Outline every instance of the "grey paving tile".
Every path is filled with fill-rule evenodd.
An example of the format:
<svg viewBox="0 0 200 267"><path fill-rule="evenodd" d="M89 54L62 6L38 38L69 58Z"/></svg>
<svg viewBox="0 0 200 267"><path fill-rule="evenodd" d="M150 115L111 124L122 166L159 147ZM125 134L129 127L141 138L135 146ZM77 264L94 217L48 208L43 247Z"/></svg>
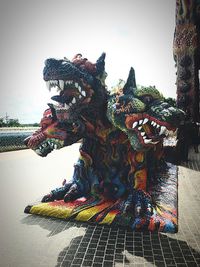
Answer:
<svg viewBox="0 0 200 267"><path fill-rule="evenodd" d="M22 236L24 240L23 246L27 240L26 246L30 241L30 237L34 237L31 232L37 228L39 235L44 235L38 242L37 258L35 256L35 261L30 259L30 255L26 254L28 251L22 246L18 248L24 253L17 252L24 257L24 261L20 260L19 264L15 266L11 264L8 265L16 267L23 266L27 266L26 262L30 261L30 267L36 267L75 266L84 267L101 266L110 267L151 266L161 267L162 266L170 267L174 266L178 267L185 266L189 267L200 266L200 202L199 192L200 190L200 152L198 156L190 154L192 161L179 167L179 231L177 234L139 233L135 233L126 229L113 228L93 225L89 225L85 223L71 222L38 216L27 216L20 222L23 231L19 232L20 234L15 233L15 238L19 240ZM55 261L54 265L49 266L48 263L54 256ZM23 232L26 227L27 239L23 236ZM55 249L62 243L60 251ZM12 253L9 247L8 254ZM21 227L16 224L16 229ZM4 263L3 267L7 266Z"/></svg>

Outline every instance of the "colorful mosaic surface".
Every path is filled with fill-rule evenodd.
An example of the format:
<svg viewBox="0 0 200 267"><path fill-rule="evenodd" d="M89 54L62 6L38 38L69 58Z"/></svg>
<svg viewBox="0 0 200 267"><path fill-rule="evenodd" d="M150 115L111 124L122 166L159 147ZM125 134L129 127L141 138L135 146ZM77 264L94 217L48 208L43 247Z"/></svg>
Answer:
<svg viewBox="0 0 200 267"><path fill-rule="evenodd" d="M157 230L167 232L177 232L177 171L175 166L165 162L163 150L163 139L168 135L169 131L174 131L184 117L184 112L166 102L158 90L153 86L136 88L134 68L131 68L126 82L120 80L113 93L109 93L105 84L105 79L107 75L105 71L105 54L103 53L95 64L78 54L71 60L65 59L46 59L44 70L44 78L49 89L55 89L60 93L51 98L59 104L49 104L49 108L44 113L41 122L41 129L25 140L26 144L42 157L46 156L55 149L60 149L81 140L80 156L74 167L74 173L71 179L67 177L62 186L53 190L42 198L41 203L25 209L25 212L78 220L103 224L119 225L130 227L134 230Z"/></svg>
<svg viewBox="0 0 200 267"><path fill-rule="evenodd" d="M154 204L153 212L150 218L142 217L135 217L133 212L126 213L120 208L124 205L125 199L121 198L117 200L111 200L103 198L101 199L96 199L92 197L87 199L84 197L78 199L70 202L64 202L64 200L60 200L44 203L39 203L32 206L27 206L24 212L35 214L66 219L102 224L115 225L131 228L134 230L144 230L168 232L175 232L178 230L177 219L177 167L169 163L167 163L167 169L163 168L156 178L156 182L152 186L151 193Z"/></svg>

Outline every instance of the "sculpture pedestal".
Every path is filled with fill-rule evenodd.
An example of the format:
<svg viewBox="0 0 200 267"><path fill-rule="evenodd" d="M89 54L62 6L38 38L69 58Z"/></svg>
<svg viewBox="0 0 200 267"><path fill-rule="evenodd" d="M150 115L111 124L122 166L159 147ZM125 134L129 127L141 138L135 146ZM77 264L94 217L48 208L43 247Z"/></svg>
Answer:
<svg viewBox="0 0 200 267"><path fill-rule="evenodd" d="M178 176L177 166L170 163L166 163L166 166L162 166L157 173L149 191L152 198L154 208L152 216L150 218L140 217L135 217L134 213L124 213L120 209L126 199L111 200L105 199L94 199L93 197L87 198L81 198L74 201L65 203L63 200L45 203L41 203L30 205L25 208L25 213L35 214L64 219L67 219L86 222L131 228L136 231L152 231L169 232L174 233L178 231L177 218L178 200L177 196Z"/></svg>

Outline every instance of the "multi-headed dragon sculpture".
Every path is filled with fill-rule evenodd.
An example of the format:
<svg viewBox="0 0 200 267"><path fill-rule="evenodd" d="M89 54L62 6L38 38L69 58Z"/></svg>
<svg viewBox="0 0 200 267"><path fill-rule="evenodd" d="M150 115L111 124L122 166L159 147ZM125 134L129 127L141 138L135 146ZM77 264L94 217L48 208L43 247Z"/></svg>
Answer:
<svg viewBox="0 0 200 267"><path fill-rule="evenodd" d="M169 130L174 131L184 116L182 111L164 102L162 96L155 87L136 88L134 71L131 67L127 82L116 93L108 94L105 83L106 73L104 67L105 54L103 53L95 64L78 54L71 61L66 59L57 60L52 58L46 60L44 70L44 79L47 83L49 89L57 88L59 94L51 98L59 104L49 104L49 108L45 111L41 123L41 128L25 141L27 146L35 151L39 156L45 156L54 150L70 145L82 139L82 143L80 147L80 156L75 166L73 177L70 181L64 183L62 187L52 190L49 194L44 196L40 204L26 207L25 212L56 216L62 218L73 218L84 221L130 226L134 229L168 231L175 232L177 228L176 197L176 168L163 160L163 140Z"/></svg>

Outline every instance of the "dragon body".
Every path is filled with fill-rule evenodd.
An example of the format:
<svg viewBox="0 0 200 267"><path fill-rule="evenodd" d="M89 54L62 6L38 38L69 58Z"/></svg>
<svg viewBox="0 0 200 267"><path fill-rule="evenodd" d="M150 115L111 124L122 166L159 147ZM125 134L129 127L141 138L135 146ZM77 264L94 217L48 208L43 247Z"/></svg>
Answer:
<svg viewBox="0 0 200 267"><path fill-rule="evenodd" d="M165 162L163 155L163 140L170 131L174 131L184 116L183 112L163 101L163 97L155 87L136 88L134 68L130 69L127 81L113 94L108 93L105 83L106 74L105 69L105 54L103 53L95 64L78 54L72 60L64 59L59 60L51 59L45 60L44 78L49 89L56 88L59 93L51 98L58 104L49 104L49 108L45 111L40 124L41 128L25 141L28 147L32 149L40 156L46 156L55 149L59 149L81 140L80 156L74 167L73 177L64 182L62 186L55 189L43 197L42 203L35 207L29 207L26 212L41 214L40 209L49 205L57 206L64 205L68 213L57 217L74 217L78 220L96 221L100 223L128 225L135 229L143 229L175 232L177 227L175 205L176 207L176 184L173 179L177 175L174 167ZM173 188L171 198L165 188L168 183ZM163 191L163 201L159 201ZM167 209L162 209L162 205L166 205Z"/></svg>

